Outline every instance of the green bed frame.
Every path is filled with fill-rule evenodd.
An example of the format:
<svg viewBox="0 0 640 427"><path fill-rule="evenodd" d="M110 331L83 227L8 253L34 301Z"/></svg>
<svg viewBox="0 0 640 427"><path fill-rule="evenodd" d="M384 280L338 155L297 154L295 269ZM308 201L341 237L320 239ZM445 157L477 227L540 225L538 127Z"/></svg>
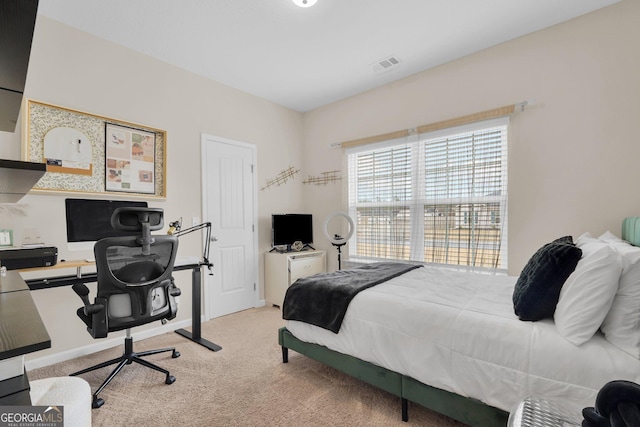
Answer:
<svg viewBox="0 0 640 427"><path fill-rule="evenodd" d="M476 427L487 427L506 426L509 414L501 409L489 406L479 401L463 397L450 392L429 386L409 377L348 355L337 352L320 345L308 343L298 339L283 326L278 332L278 341L282 348L283 363L288 363L288 350L290 349L342 372L401 398L402 421L408 421L408 401L418 404L466 424Z"/></svg>

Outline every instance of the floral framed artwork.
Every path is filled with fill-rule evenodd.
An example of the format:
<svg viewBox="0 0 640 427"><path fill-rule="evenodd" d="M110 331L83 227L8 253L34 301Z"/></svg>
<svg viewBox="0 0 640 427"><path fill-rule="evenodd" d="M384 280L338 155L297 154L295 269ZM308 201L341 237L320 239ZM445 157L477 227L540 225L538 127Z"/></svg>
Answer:
<svg viewBox="0 0 640 427"><path fill-rule="evenodd" d="M155 187L155 163L156 137L155 133L140 129L133 128L112 123L105 123L105 190L112 191L153 194Z"/></svg>

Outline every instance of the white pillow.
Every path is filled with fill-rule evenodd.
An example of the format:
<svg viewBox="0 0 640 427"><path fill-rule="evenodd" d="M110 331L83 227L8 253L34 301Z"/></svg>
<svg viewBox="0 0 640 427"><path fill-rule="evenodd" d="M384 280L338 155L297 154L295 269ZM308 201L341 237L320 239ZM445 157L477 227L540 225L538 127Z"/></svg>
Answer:
<svg viewBox="0 0 640 427"><path fill-rule="evenodd" d="M636 358L640 359L640 247L635 247L624 241L620 240L608 243L622 256L622 264L623 268L618 289L610 309L602 324L601 329L608 341Z"/></svg>
<svg viewBox="0 0 640 427"><path fill-rule="evenodd" d="M574 345L581 345L590 339L600 327L610 308L617 290L622 267L620 254L607 244L600 242L586 243L581 247L583 254L574 271L563 285L554 315L555 324L560 334Z"/></svg>
<svg viewBox="0 0 640 427"><path fill-rule="evenodd" d="M580 248L584 245L588 243L591 243L598 242L598 239L594 238L589 232L585 232L576 239L575 242L576 246L580 247Z"/></svg>
<svg viewBox="0 0 640 427"><path fill-rule="evenodd" d="M616 242L624 242L622 243L626 242L609 231L607 231L597 238L599 239L598 240L609 243Z"/></svg>

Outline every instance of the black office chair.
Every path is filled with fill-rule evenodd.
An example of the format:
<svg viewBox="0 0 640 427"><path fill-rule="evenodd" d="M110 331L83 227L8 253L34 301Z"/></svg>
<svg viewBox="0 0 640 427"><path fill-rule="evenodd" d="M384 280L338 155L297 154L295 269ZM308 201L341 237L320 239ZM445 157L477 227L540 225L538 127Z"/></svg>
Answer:
<svg viewBox="0 0 640 427"><path fill-rule="evenodd" d="M87 326L88 332L95 338L104 338L110 332L126 329L126 334L124 352L122 356L71 374L73 376L79 375L117 363L117 366L93 395L92 408L100 408L105 401L97 396L125 366L134 362L166 374L165 384L172 384L176 379L166 370L140 357L171 351L173 359L179 357L180 353L173 348L167 348L136 353L133 349L133 341L129 328L160 320L163 324L168 320L175 318L177 310L175 299L180 293L180 289L175 286L172 275L173 268L178 246L178 237L166 235L151 235L151 231L163 228L163 210L155 208L136 208L128 207L115 209L110 222L114 229L127 231L138 232L138 236L110 237L99 240L94 247L97 272L97 295L92 305L89 300L89 289L83 284L73 285L73 289L80 297L85 304L76 312Z"/></svg>

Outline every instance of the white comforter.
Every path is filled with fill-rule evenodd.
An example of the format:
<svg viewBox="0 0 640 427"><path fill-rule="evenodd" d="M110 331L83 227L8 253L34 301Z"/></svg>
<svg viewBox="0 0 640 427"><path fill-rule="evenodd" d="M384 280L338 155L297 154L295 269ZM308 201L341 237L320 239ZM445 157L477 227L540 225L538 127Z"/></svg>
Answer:
<svg viewBox="0 0 640 427"><path fill-rule="evenodd" d="M640 361L608 343L600 333L578 348L559 335L552 320L533 322L520 321L514 313L511 297L516 278L510 277L457 272L436 268L420 268L361 292L351 302L339 333L335 334L327 330L297 321L287 321L287 329L300 340L318 344L409 376L426 384L478 400L509 412L524 397L536 395L561 404L566 410L578 413L584 407L594 405L597 392L608 381L620 379L640 382Z"/></svg>

